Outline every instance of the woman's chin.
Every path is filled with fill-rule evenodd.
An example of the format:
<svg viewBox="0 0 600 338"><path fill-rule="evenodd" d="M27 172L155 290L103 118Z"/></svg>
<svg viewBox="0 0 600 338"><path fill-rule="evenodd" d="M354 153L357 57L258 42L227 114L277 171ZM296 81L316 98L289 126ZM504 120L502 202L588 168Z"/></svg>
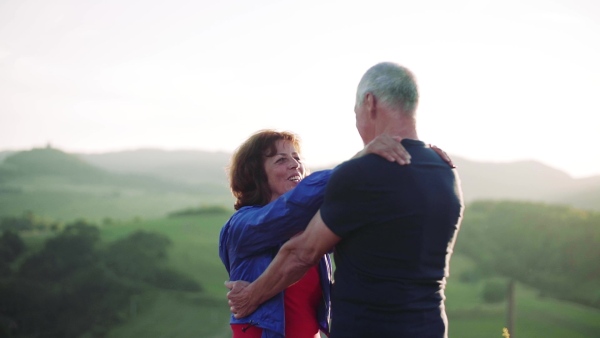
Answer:
<svg viewBox="0 0 600 338"><path fill-rule="evenodd" d="M289 191L296 187L301 181L293 182L291 181L288 187L290 187L286 190Z"/></svg>

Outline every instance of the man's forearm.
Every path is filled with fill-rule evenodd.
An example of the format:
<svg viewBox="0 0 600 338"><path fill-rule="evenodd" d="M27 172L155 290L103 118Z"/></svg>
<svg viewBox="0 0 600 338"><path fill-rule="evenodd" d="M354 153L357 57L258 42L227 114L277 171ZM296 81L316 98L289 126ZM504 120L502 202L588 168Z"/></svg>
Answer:
<svg viewBox="0 0 600 338"><path fill-rule="evenodd" d="M281 248L273 261L261 276L255 281L248 286L247 290L250 294L250 302L256 305L260 305L302 278L309 268L318 262L319 257L312 257L301 251L298 244L302 243L302 235L290 239L285 245Z"/></svg>
<svg viewBox="0 0 600 338"><path fill-rule="evenodd" d="M329 230L320 217L320 212L317 212L303 233L289 240L280 250L269 266L257 280L250 284L243 281L232 281L224 283L230 290L228 294L230 309L236 318L241 318L250 315L259 306L298 280L313 266L318 263L320 258L329 251L340 241L339 237Z"/></svg>

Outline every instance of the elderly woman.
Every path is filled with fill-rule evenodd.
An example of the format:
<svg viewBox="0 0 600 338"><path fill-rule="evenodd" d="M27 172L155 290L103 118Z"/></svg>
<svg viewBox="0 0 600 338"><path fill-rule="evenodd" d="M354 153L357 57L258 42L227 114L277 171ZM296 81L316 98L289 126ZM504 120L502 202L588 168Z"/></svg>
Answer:
<svg viewBox="0 0 600 338"><path fill-rule="evenodd" d="M231 189L236 201L234 206L237 211L222 228L220 236L219 254L232 280L254 281L265 270L281 246L290 238L304 229L323 201L324 191L332 170L318 171L308 176L300 155L300 140L294 133L263 130L253 135L238 148L232 158L229 176ZM319 329L328 335L330 292L332 270L329 255L325 255L316 266L312 267L301 280L263 304L251 315L238 319L231 316L231 325L234 337L264 337L309 338L320 337ZM397 141L389 137L377 139L356 155L374 153L401 164L408 164L409 155Z"/></svg>

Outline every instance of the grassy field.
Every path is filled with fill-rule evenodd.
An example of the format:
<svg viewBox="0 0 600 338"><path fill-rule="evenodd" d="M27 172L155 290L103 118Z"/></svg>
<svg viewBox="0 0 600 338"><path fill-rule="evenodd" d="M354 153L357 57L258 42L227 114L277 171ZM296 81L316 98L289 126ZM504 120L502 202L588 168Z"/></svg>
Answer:
<svg viewBox="0 0 600 338"><path fill-rule="evenodd" d="M228 215L208 215L167 219L163 219L107 225L102 227L103 240L111 241L124 236L138 229L160 232L170 237L174 244L170 251L170 261L172 266L194 278L202 284L205 292L195 293L173 292L155 292L135 301L135 313L128 321L110 332L108 338L151 337L229 337L230 333L228 325L228 310L223 283L228 277L218 257L218 234ZM553 299L539 297L537 291L519 284L517 288L516 329L512 337L577 338L600 337L600 311ZM460 283L458 276L471 267L472 261L457 253L453 259L447 293L447 310L450 323L450 337L466 338L502 337L502 330L505 326L505 303L485 304L481 299L482 282L472 283Z"/></svg>
<svg viewBox="0 0 600 338"><path fill-rule="evenodd" d="M32 210L35 215L52 220L67 222L77 219L84 219L98 223L108 218L115 220L152 219L163 217L170 212L191 207L198 207L202 205L223 205L229 207L233 205L232 198L224 193L218 196L178 193L150 192L131 189L120 189L116 188L104 189L97 187L73 187L65 185L60 190L49 188L26 189L20 192L4 193L0 192L0 215L7 216L21 216L24 210Z"/></svg>
<svg viewBox="0 0 600 338"><path fill-rule="evenodd" d="M169 260L172 266L199 281L205 291L198 293L174 292L170 291L158 292L139 300L137 315L127 323L111 331L107 338L152 337L226 337L231 334L228 325L229 313L226 297L227 289L222 285L229 277L218 256L218 238L220 229L227 219L229 215L208 215L206 216L171 218L111 225L102 227L103 240L110 241L123 237L138 229L163 233L174 242L169 254Z"/></svg>
<svg viewBox="0 0 600 338"><path fill-rule="evenodd" d="M521 284L517 284L516 291L516 328L511 337L542 337L546 338L559 337L579 338L600 337L600 310L582 306L549 298L540 297L538 291ZM506 302L495 304L485 304L481 298L481 292L483 285L483 281L476 283L462 283L457 278L462 272L471 267L473 263L466 257L458 254L453 257L451 264L451 275L447 288L447 311L450 324L449 331L451 337L470 338L493 337L502 337L502 330L506 325Z"/></svg>

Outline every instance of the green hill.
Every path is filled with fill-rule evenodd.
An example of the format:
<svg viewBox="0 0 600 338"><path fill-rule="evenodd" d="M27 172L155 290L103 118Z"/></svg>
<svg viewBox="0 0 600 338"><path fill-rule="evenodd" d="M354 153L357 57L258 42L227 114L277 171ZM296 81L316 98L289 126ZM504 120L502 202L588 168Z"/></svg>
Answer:
<svg viewBox="0 0 600 338"><path fill-rule="evenodd" d="M37 214L60 219L72 219L76 217L85 217L93 220L133 218L161 217L172 211L204 205L221 205L230 208L234 202L228 187L226 170L231 154L220 152L192 151L166 151L154 149L147 149L97 154L70 154L49 147L19 152L0 152L0 217L8 215L19 215L28 209ZM600 176L578 179L573 179L565 173L535 161L524 161L508 163L490 163L470 161L459 157L453 157L461 176L465 200L469 202L482 199L531 201L566 204L589 210L600 210Z"/></svg>
<svg viewBox="0 0 600 338"><path fill-rule="evenodd" d="M480 199L505 199L569 204L576 207L595 210L600 210L600 176L578 179L574 179L564 172L535 161L522 161L501 163L481 162L471 161L460 157L452 156L457 165L462 179L464 196L468 202ZM159 177L188 183L209 182L220 185L227 191L226 169L231 154L220 152L192 151L167 151L152 149L141 149L128 151L99 154L81 154L80 157L99 167L112 172L149 174ZM312 167L313 171L321 169Z"/></svg>
<svg viewBox="0 0 600 338"><path fill-rule="evenodd" d="M79 157L96 166L115 173L125 173L146 174L165 179L190 183L219 183L226 187L226 168L231 154L220 152L190 151L167 151L156 149L142 149L136 150L97 154L78 154Z"/></svg>
<svg viewBox="0 0 600 338"><path fill-rule="evenodd" d="M28 176L64 176L76 181L101 181L109 178L105 171L95 167L83 161L77 157L52 148L37 148L32 150L15 153L5 158L2 166L11 178L25 178Z"/></svg>
<svg viewBox="0 0 600 338"><path fill-rule="evenodd" d="M42 148L16 153L8 156L0 166L0 170L6 174L6 179L24 182L38 180L42 178L55 178L67 183L86 185L100 185L139 189L153 191L195 193L202 192L202 188L207 188L207 184L187 184L178 180L158 177L150 174L137 172L115 173L90 164L74 154L69 154L53 148ZM208 186L218 186L218 184L208 184Z"/></svg>
<svg viewBox="0 0 600 338"><path fill-rule="evenodd" d="M561 171L535 161L523 161L504 163L491 163L470 161L459 157L452 157L457 166L461 179L464 196L467 202L484 199L489 200L506 200L529 201L565 204L580 208L592 210L600 210L600 176L579 179L575 179Z"/></svg>
<svg viewBox="0 0 600 338"><path fill-rule="evenodd" d="M222 182L198 182L194 183L154 176L146 173L117 173L92 165L78 156L50 148L42 148L10 154L0 164L0 216L17 216L28 210L38 215L64 220L70 220L76 218L86 218L90 220L159 217L164 216L171 211L208 204L232 206L231 194Z"/></svg>
<svg viewBox="0 0 600 338"><path fill-rule="evenodd" d="M1 162L8 156L14 153L14 151L10 151L6 150L7 151L0 151L0 162Z"/></svg>

